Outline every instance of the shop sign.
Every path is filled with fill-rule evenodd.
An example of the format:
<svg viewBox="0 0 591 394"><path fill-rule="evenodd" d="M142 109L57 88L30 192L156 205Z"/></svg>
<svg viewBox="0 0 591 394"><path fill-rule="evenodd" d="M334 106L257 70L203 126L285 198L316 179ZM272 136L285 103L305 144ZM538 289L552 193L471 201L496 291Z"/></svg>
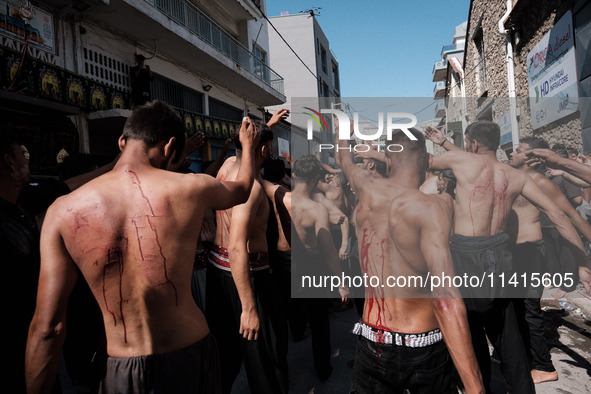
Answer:
<svg viewBox="0 0 591 394"><path fill-rule="evenodd" d="M572 14L569 10L540 41L528 54L527 59L528 82L532 127L536 129L546 125L575 112L578 110L578 83L574 42L574 34Z"/></svg>

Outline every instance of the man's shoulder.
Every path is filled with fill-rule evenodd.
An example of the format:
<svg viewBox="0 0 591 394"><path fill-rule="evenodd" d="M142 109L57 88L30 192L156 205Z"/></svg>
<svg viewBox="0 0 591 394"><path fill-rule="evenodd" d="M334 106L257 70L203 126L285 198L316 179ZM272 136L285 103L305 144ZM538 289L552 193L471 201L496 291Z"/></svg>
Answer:
<svg viewBox="0 0 591 394"><path fill-rule="evenodd" d="M545 186L552 184L550 185L556 186L554 182L544 175L538 172L534 171L529 171L528 174L532 180L536 183L538 187L547 187Z"/></svg>
<svg viewBox="0 0 591 394"><path fill-rule="evenodd" d="M437 214L449 214L453 206L451 196L447 195L446 196L435 194L426 194L414 189L408 189L392 200L390 211L391 216L396 215L410 219L415 218L430 218Z"/></svg>

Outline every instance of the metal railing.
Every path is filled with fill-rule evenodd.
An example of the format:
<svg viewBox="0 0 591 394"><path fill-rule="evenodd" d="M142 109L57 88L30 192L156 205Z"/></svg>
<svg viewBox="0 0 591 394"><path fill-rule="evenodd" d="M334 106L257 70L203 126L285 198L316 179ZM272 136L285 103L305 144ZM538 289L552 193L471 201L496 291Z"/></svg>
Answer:
<svg viewBox="0 0 591 394"><path fill-rule="evenodd" d="M232 59L238 65L252 74L278 92L284 94L284 79L258 58L227 32L212 20L193 4L187 0L145 0L164 14L183 26L207 43L218 50L226 56Z"/></svg>

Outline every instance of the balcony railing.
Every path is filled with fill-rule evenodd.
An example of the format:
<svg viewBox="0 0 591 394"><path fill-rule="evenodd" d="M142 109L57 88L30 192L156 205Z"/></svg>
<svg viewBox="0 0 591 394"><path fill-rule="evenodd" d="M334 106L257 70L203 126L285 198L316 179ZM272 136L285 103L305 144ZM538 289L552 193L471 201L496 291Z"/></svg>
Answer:
<svg viewBox="0 0 591 394"><path fill-rule="evenodd" d="M435 84L434 91L434 98L437 99L445 97L446 83L445 81L439 81Z"/></svg>
<svg viewBox="0 0 591 394"><path fill-rule="evenodd" d="M440 80L445 80L447 76L447 60L441 60L436 62L435 61L432 73L432 78L433 82L442 81Z"/></svg>
<svg viewBox="0 0 591 394"><path fill-rule="evenodd" d="M243 69L249 72L278 92L284 94L284 79L258 58L227 32L205 14L193 4L186 0L145 0L149 3L153 5L164 14L183 26L207 43L218 50L226 56L230 58Z"/></svg>

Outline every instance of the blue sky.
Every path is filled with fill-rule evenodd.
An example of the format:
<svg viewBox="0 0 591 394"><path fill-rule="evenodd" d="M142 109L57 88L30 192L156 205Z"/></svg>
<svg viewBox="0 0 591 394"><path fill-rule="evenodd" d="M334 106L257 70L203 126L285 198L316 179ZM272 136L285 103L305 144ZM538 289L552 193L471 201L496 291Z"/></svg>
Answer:
<svg viewBox="0 0 591 394"><path fill-rule="evenodd" d="M441 47L452 42L454 28L468 19L469 0L434 0L416 1L382 0L267 0L267 16L278 16L287 10L290 14L296 14L303 10L321 7L317 20L322 28L339 63L341 88L341 97L433 97L432 73L434 62L440 60Z"/></svg>

